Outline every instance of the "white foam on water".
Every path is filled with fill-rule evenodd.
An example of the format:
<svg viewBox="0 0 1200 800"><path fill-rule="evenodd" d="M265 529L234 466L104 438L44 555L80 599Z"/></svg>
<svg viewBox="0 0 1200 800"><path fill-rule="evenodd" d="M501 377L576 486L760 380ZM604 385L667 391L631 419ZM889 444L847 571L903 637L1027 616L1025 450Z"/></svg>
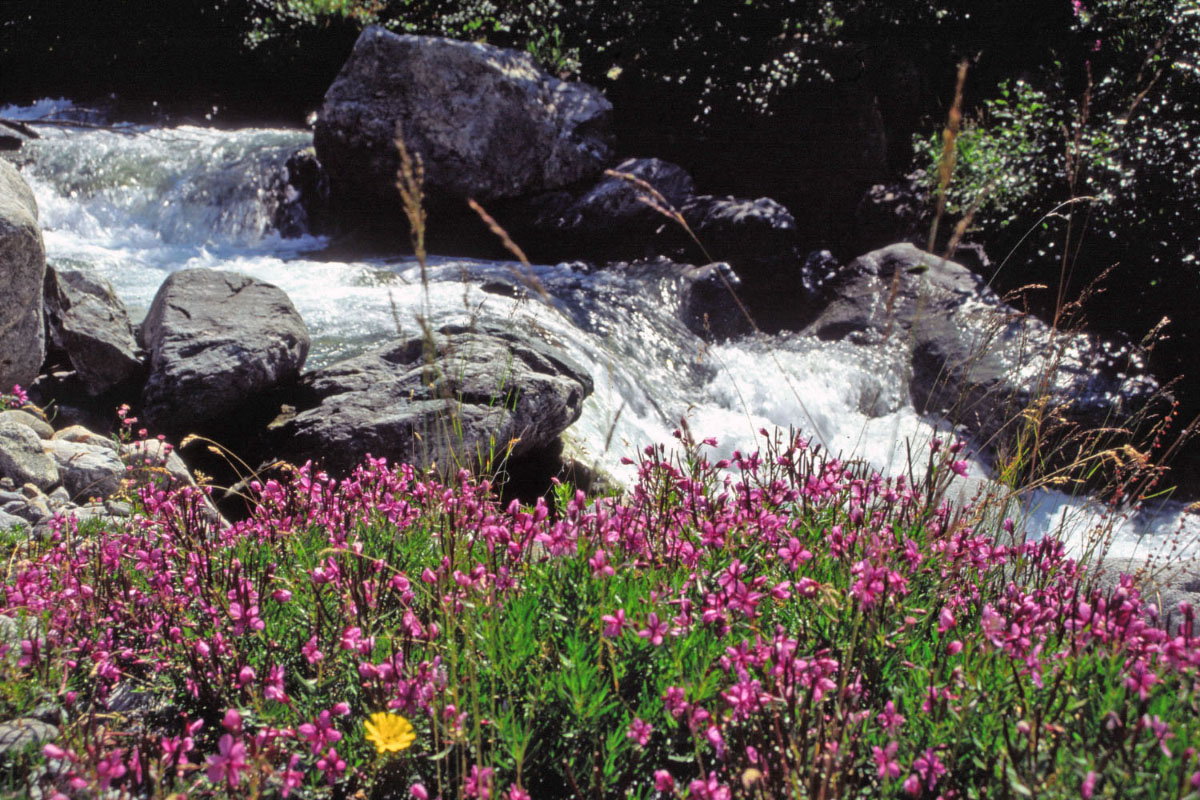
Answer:
<svg viewBox="0 0 1200 800"><path fill-rule="evenodd" d="M11 105L0 106L0 118L21 121L33 121L41 119L50 119L74 108L74 103L64 98L42 98L27 106Z"/></svg>
<svg viewBox="0 0 1200 800"><path fill-rule="evenodd" d="M136 320L141 318L167 273L205 266L244 273L282 287L296 306L314 338L308 369L323 366L396 336L449 324L487 324L533 332L564 351L590 373L596 386L568 435L574 450L621 481L630 482L635 468L620 462L648 444L667 442L683 417L698 438L716 437L719 457L762 446L760 431L795 428L834 455L865 460L872 469L891 475L906 469L909 456L924 464L930 440L950 434L947 422L918 414L910 402L904 350L788 336L705 345L678 322L669 285L638 274L568 265L540 266L528 277L513 263L431 258L427 292L413 259L335 261L315 257L324 240L312 237L284 239L272 232L261 192L264 178L288 152L310 144L307 131L245 129L233 132L183 126L175 129L128 128L122 132L45 128L45 138L25 145L21 170L37 195L49 261L87 265L110 280ZM1034 536L1058 532L1080 553L1093 529L1112 528L1114 553L1137 556L1182 537L1194 550L1200 527L1179 503L1160 503L1126 519L1102 514L1092 500L1039 491L1017 512ZM31 119L66 110L62 101L44 101L24 109L0 108L0 117ZM970 458L970 477L985 479L986 465ZM535 281L547 289L548 299L525 287ZM506 292L486 291L489 283L510 289Z"/></svg>

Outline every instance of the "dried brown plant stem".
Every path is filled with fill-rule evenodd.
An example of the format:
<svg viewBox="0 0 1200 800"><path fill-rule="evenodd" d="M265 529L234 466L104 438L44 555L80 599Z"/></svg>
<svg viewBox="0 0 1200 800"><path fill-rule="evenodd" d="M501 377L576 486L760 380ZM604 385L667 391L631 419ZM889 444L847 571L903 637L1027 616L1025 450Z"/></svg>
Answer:
<svg viewBox="0 0 1200 800"><path fill-rule="evenodd" d="M943 146L938 165L939 180L937 194L937 201L927 250L934 253L940 221L945 212L947 200L946 194L952 179L957 153L956 144L961 129L963 92L968 69L968 61L962 60L958 67L954 100L947 117L947 122L942 134Z"/></svg>
<svg viewBox="0 0 1200 800"><path fill-rule="evenodd" d="M481 219L489 229L501 242L504 247L515 256L522 266L523 270L518 276L527 287L532 289L544 300L550 300L549 296L544 287L533 272L531 263L524 252L512 239L504 228L473 198L468 198L467 202L469 206Z"/></svg>

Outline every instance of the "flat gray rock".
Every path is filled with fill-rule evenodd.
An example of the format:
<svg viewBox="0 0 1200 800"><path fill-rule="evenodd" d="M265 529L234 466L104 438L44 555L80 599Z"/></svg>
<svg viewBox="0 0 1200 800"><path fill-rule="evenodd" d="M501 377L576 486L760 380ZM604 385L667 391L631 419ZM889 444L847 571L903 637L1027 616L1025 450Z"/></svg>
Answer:
<svg viewBox="0 0 1200 800"><path fill-rule="evenodd" d="M42 297L45 268L45 253L38 217L37 205L32 192L15 168L5 160L0 159L0 285L3 289L3 301L0 305L0 391L6 391L16 384L27 386L35 379L44 360L45 350Z"/></svg>
<svg viewBox="0 0 1200 800"><path fill-rule="evenodd" d="M22 518L8 513L4 511L0 510L0 531L7 532L17 527L25 528L27 531L30 527L30 524Z"/></svg>
<svg viewBox="0 0 1200 800"><path fill-rule="evenodd" d="M1174 630L1183 619L1178 605L1185 601L1200 614L1200 572L1194 563L1187 561L1168 563L1145 556L1128 557L1108 556L1099 565L1098 587L1107 594L1118 589L1121 575L1125 573L1134 577L1134 583L1140 590L1144 603L1154 605L1158 612L1158 623L1168 630Z"/></svg>
<svg viewBox="0 0 1200 800"><path fill-rule="evenodd" d="M305 400L298 413L278 430L280 447L297 462L312 459L331 471L346 474L369 454L422 467L437 465L442 471L499 463L510 448L515 457L547 447L581 414L583 401L593 389L590 375L552 347L512 332L448 327L435 333L436 351L428 352L422 338L398 339L374 351L306 375L301 388Z"/></svg>
<svg viewBox="0 0 1200 800"><path fill-rule="evenodd" d="M43 451L42 440L31 428L12 420L0 419L0 476L10 477L17 484L29 483L44 491L56 485L59 481L59 475L53 460Z"/></svg>
<svg viewBox="0 0 1200 800"><path fill-rule="evenodd" d="M33 413L26 411L13 409L0 412L0 420L8 420L25 426L31 429L42 439L48 439L53 436L54 430L45 420Z"/></svg>
<svg viewBox="0 0 1200 800"><path fill-rule="evenodd" d="M119 447L118 443L111 438L94 433L82 425L72 425L57 431L53 432L52 439L61 440L101 447L105 447L116 453Z"/></svg>
<svg viewBox="0 0 1200 800"><path fill-rule="evenodd" d="M311 345L306 326L286 294L276 286L237 273L205 269L189 269L172 273L160 288L141 328L141 340L150 357L150 375L143 392L144 415L152 430L186 434L219 420L260 394L297 377Z"/></svg>
<svg viewBox="0 0 1200 800"><path fill-rule="evenodd" d="M126 474L126 467L110 447L56 439L44 443L45 451L53 458L65 489L72 501L81 502L93 497L106 498L118 491Z"/></svg>
<svg viewBox="0 0 1200 800"><path fill-rule="evenodd" d="M27 746L44 744L58 738L59 732L57 727L35 718L19 718L0 723L0 756L6 757Z"/></svg>

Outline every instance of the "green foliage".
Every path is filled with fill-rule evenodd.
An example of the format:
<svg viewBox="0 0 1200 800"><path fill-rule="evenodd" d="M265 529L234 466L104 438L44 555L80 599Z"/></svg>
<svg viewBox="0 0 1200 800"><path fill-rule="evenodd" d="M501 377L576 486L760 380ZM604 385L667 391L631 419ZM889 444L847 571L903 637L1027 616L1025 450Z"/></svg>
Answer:
<svg viewBox="0 0 1200 800"><path fill-rule="evenodd" d="M1192 211L1200 200L1200 161L1194 145L1200 132L1200 7L1192 0L1158 0L1134 4L1121 0L1079 4L1059 58L1023 80L1001 82L995 95L984 100L958 142L959 166L951 192L951 210L961 215L980 200L976 237L1002 258L1032 230L1032 234L1004 267L1006 286L1031 281L1059 284L1063 249L1070 250L1067 297L1076 295L1104 269L1120 263L1119 281L1133 290L1122 302L1147 329L1171 306L1153 302L1154 288L1169 281L1175 291L1195 295L1198 228ZM940 143L920 138L917 146L926 164L936 161ZM1062 203L1086 196L1089 200L1066 207Z"/></svg>
<svg viewBox="0 0 1200 800"><path fill-rule="evenodd" d="M1077 182L1103 188L1095 200L1109 204L1115 200L1113 189L1131 177L1117 159L1117 144L1108 130L1080 126L1077 137L1068 143L1061 138L1080 114L1076 104L1061 101L1023 81L1003 82L999 88L997 97L984 101L974 120L967 122L956 140L957 156L953 180L947 191L947 213L958 218L973 210L977 228L996 233L1015 223L1026 223L1040 215L1048 188L1073 178ZM935 164L942 154L941 134L916 140L919 156L928 164ZM1074 160L1075 176L1064 176L1061 171L1068 145ZM936 170L929 170L929 191L936 189Z"/></svg>
<svg viewBox="0 0 1200 800"><path fill-rule="evenodd" d="M62 733L45 750L23 752L0 777L9 792L109 788L130 795L240 796L285 788L302 796L404 796L415 785L444 797L520 797L648 797L674 783L682 797L811 797L922 796L1074 798L1087 780L1118 796L1135 787L1156 798L1200 782L1193 751L1199 710L1194 684L1200 651L1191 612L1175 634L1147 625L1139 593L1127 580L1111 592L1097 592L1056 541L1007 546L984 534L994 509L952 509L940 499L961 464L945 451L931 450L929 479L916 484L869 475L780 436L759 454L711 465L688 439L683 457L647 447L634 491L616 500L594 501L560 486L554 507L502 507L464 472L447 486L375 463L341 483L299 469L289 485L267 484L250 520L220 532L195 514L197 494L144 491L140 515L122 530L62 530L13 552L3 598L9 650L0 661L0 712L8 718L64 708ZM378 754L364 736L364 720L387 709L410 719L416 740L399 754ZM240 747L237 778L220 766Z"/></svg>
<svg viewBox="0 0 1200 800"><path fill-rule="evenodd" d="M302 27L327 24L334 17L349 18L361 24L380 24L401 32L440 35L526 49L552 72L576 76L604 87L618 81L667 89L695 122L704 123L710 115L735 108L766 113L773 99L800 83L830 83L833 79L820 57L830 49L889 28L919 29L926 26L935 38L945 23L965 13L960 4L931 3L921 0L882 4L857 0L759 0L737 3L643 0L615 4L578 0L259 0L254 41L291 35Z"/></svg>

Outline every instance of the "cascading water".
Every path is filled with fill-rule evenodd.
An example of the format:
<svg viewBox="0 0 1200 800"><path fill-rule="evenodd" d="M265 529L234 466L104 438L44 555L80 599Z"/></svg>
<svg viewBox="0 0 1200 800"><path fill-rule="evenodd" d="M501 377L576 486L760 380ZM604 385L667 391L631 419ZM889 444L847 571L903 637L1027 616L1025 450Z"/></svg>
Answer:
<svg viewBox="0 0 1200 800"><path fill-rule="evenodd" d="M426 290L413 259L334 261L318 255L325 242L308 234L285 239L277 232L281 213L296 218L293 195L282 178L289 155L312 144L309 132L291 130L125 127L94 129L36 126L41 138L27 142L13 158L36 194L50 263L87 265L111 281L136 321L145 311L167 272L203 266L245 273L280 286L290 295L314 339L307 367L319 367L357 353L402 331L416 332L424 315L433 326L475 321L536 331L590 370L596 389L567 438L583 459L624 480L631 472L620 460L646 444L667 441L682 417L698 435L717 438L719 456L760 446L759 430L793 426L832 452L864 460L882 472L903 470L911 451L920 462L931 438L950 429L946 422L917 414L909 397L904 346L868 347L796 336L752 337L708 346L679 321L679 277L664 267L652 265L622 270L596 269L580 263L533 267L527 275L517 263L431 258ZM1111 553L1120 556L1146 555L1162 542L1179 539L1194 551L1200 524L1178 504L1160 503L1120 522ZM1020 512L1034 535L1055 530L1080 548L1091 531L1108 523L1089 501L1041 491L1026 499ZM0 108L0 117L36 120L70 105L48 100L32 108ZM983 479L986 467L972 461L971 476Z"/></svg>

